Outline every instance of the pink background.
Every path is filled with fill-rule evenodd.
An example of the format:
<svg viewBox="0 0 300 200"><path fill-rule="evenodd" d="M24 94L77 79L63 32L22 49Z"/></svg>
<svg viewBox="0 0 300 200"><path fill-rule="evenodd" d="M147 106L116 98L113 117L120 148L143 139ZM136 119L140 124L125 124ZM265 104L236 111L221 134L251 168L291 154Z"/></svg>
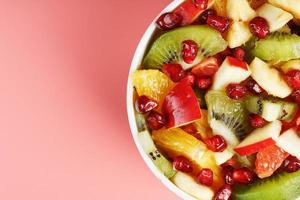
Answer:
<svg viewBox="0 0 300 200"><path fill-rule="evenodd" d="M151 200L155 199L174 200L178 198L167 189L151 174L138 153L132 139L127 120L125 100L127 75L133 53L138 42L149 23L171 0L25 0L2 0L0 5L0 164L0 200L73 200L136 199Z"/></svg>

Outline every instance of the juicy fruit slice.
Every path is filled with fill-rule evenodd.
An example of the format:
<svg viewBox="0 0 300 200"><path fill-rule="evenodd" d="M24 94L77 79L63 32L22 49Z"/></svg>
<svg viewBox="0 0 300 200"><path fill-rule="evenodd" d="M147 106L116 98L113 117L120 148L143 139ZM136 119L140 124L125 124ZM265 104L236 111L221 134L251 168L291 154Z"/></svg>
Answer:
<svg viewBox="0 0 300 200"><path fill-rule="evenodd" d="M252 78L265 90L270 94L277 97L284 98L288 96L292 93L292 90L284 80L279 71L273 68L272 68L266 63L260 59L259 58L255 58L250 65L250 68L252 72ZM279 51L278 48L277 51Z"/></svg>
<svg viewBox="0 0 300 200"><path fill-rule="evenodd" d="M297 104L290 102L273 98L264 98L260 96L249 96L246 101L246 108L247 108L249 112L257 114L261 116L268 121L273 121L278 119L288 121L294 118L298 108Z"/></svg>
<svg viewBox="0 0 300 200"><path fill-rule="evenodd" d="M269 146L276 144L277 141L281 130L281 125L282 125L280 121L275 121L268 124L261 128L256 129L245 138L234 150L239 154L243 156L248 155L250 155L259 151Z"/></svg>
<svg viewBox="0 0 300 200"><path fill-rule="evenodd" d="M300 70L300 59L296 59L298 60L292 60L287 62L280 67L281 70L285 73L286 73L293 70Z"/></svg>
<svg viewBox="0 0 300 200"><path fill-rule="evenodd" d="M263 178L269 177L270 176L280 167L283 162L288 156L289 154L287 153L283 150L275 145L272 145L259 151L257 155L256 154L256 159L255 166L256 166L255 170L258 176L258 177Z"/></svg>
<svg viewBox="0 0 300 200"><path fill-rule="evenodd" d="M201 112L197 97L196 96L191 86L189 85L185 82L180 82L171 90L165 98L163 105L163 109L168 118L168 122L167 127L169 128L174 127L178 127L186 124L191 123L201 118Z"/></svg>
<svg viewBox="0 0 300 200"><path fill-rule="evenodd" d="M300 138L295 129L291 128L283 133L279 138L277 145L287 152L288 153L300 159Z"/></svg>
<svg viewBox="0 0 300 200"><path fill-rule="evenodd" d="M222 16L225 17L227 16L226 9L227 0L215 0L214 5L213 3L213 8L216 12L218 16Z"/></svg>
<svg viewBox="0 0 300 200"><path fill-rule="evenodd" d="M260 199L267 200L288 200L297 199L300 195L300 171L293 173L280 173L269 178L264 179L257 181L251 185L239 185L235 187L233 194L233 199L238 200L256 200Z"/></svg>
<svg viewBox="0 0 300 200"><path fill-rule="evenodd" d="M246 43L252 36L252 35L246 22L242 22L238 21L239 22L233 22L230 27L228 32L227 39L228 43L230 48L235 48L240 46Z"/></svg>
<svg viewBox="0 0 300 200"><path fill-rule="evenodd" d="M217 72L214 77L212 89L215 90L220 90L225 89L226 86L231 83L239 83L241 82L250 76L251 72L246 62L241 61L235 58L227 56Z"/></svg>
<svg viewBox="0 0 300 200"><path fill-rule="evenodd" d="M254 57L257 57L263 60L277 62L284 61L288 61L292 59L296 59L300 58L300 36L294 34L290 34L281 32L274 32L268 36L264 39L258 40L250 40L246 45L248 49L248 53Z"/></svg>
<svg viewBox="0 0 300 200"><path fill-rule="evenodd" d="M231 99L227 96L225 92L221 91L212 90L208 91L205 98L208 106L208 120L211 127L214 133L223 136L229 145L230 146L234 147L238 144L240 139L242 138L248 133L249 129L248 111L246 109L243 101L235 100Z"/></svg>
<svg viewBox="0 0 300 200"><path fill-rule="evenodd" d="M275 6L282 8L282 9L287 11L291 13L298 19L300 19L300 2L297 0L269 0L269 3L273 4Z"/></svg>
<svg viewBox="0 0 300 200"><path fill-rule="evenodd" d="M207 110L201 110L202 114L201 119L198 120L194 122L195 127L199 133L201 137L202 140L205 140L213 136L212 130L209 125L208 122L208 114Z"/></svg>
<svg viewBox="0 0 300 200"><path fill-rule="evenodd" d="M172 165L157 149L154 144L149 132L146 129L145 131L139 132L138 135L139 139L144 150L147 154L150 159L151 157L151 159L156 167L167 177L170 178L176 174L175 170L174 170Z"/></svg>
<svg viewBox="0 0 300 200"><path fill-rule="evenodd" d="M227 0L227 13L228 17L235 21L248 21L255 17L256 13L255 12L250 6L247 0Z"/></svg>
<svg viewBox="0 0 300 200"><path fill-rule="evenodd" d="M271 32L275 31L281 28L289 22L293 17L291 14L283 10L268 3L267 3L263 5L256 10L258 15L259 16L265 18L268 22L269 27Z"/></svg>
<svg viewBox="0 0 300 200"><path fill-rule="evenodd" d="M162 103L163 99L173 86L174 85L172 81L170 80L168 76L161 72L157 70L138 70L133 73L132 77L133 81L133 84L139 96L143 96L144 95L150 98L155 100L160 103Z"/></svg>
<svg viewBox="0 0 300 200"><path fill-rule="evenodd" d="M180 172L179 172L170 180L181 189L192 196L198 199L212 199L214 194L213 190L206 186L202 185L198 183L190 176L184 173Z"/></svg>
<svg viewBox="0 0 300 200"><path fill-rule="evenodd" d="M201 25L191 25L189 26L181 27L170 31L160 36L151 46L149 51L143 61L143 66L147 68L161 68L162 65L166 63L178 63L182 65L184 69L190 68L196 64L205 57L212 56L222 51L227 48L227 43L222 37L220 33L214 29L207 26ZM182 58L181 54L182 46L182 42L186 40L191 40L197 43L199 48L198 54L196 58L193 63L189 64L185 63Z"/></svg>

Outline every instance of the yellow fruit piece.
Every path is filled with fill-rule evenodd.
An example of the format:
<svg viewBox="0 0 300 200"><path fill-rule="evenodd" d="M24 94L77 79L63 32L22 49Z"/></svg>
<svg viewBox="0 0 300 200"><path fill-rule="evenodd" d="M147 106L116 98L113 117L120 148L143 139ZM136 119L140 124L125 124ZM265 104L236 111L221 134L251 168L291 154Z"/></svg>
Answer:
<svg viewBox="0 0 300 200"><path fill-rule="evenodd" d="M213 6L213 7L216 11L219 16L227 17L225 16L227 15L226 10L227 0L215 0L215 2Z"/></svg>
<svg viewBox="0 0 300 200"><path fill-rule="evenodd" d="M213 136L212 130L209 125L208 122L208 114L207 110L201 110L202 115L200 119L194 122L194 126L195 126L202 139L203 140L207 139Z"/></svg>
<svg viewBox="0 0 300 200"><path fill-rule="evenodd" d="M174 84L167 75L158 70L138 70L134 72L132 76L133 80L133 84L139 96L146 95L146 96L155 100L161 104L164 98L171 89L172 88Z"/></svg>

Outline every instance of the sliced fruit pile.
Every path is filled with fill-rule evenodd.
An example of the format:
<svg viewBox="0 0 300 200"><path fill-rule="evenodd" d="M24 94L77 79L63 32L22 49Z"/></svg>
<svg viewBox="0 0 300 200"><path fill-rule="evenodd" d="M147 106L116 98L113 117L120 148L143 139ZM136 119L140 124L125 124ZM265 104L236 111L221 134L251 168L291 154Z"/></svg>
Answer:
<svg viewBox="0 0 300 200"><path fill-rule="evenodd" d="M143 58L140 69L133 73L131 77L136 92L134 97L138 135L144 151L155 166L168 178L181 189L195 198L202 200L225 200L229 199L246 200L258 199L271 200L292 200L300 198L300 115L299 109L300 95L300 0L186 0L171 12L162 14L156 21L159 36L153 40Z"/></svg>

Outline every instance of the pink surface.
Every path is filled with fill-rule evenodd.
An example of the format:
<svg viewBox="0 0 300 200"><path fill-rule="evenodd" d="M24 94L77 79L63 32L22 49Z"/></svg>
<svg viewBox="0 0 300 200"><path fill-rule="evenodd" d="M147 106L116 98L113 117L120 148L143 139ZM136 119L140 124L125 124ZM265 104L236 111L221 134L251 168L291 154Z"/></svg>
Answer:
<svg viewBox="0 0 300 200"><path fill-rule="evenodd" d="M133 142L127 121L125 101L127 73L134 50L142 34L155 15L171 1L169 0L152 1L148 0L106 0L50 0L36 1L9 0L0 2L0 103L0 200L103 200L136 199L151 200L155 199L174 200L178 198L162 185L150 172L139 155Z"/></svg>

